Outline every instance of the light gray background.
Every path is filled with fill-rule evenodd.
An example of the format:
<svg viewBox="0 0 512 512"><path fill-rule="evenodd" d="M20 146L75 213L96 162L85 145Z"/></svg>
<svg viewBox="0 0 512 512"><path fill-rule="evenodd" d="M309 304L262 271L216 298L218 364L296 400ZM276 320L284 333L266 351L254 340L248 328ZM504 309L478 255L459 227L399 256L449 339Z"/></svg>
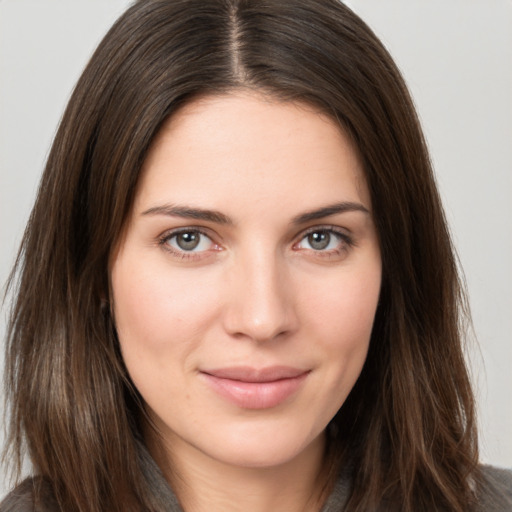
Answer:
<svg viewBox="0 0 512 512"><path fill-rule="evenodd" d="M512 467L512 102L512 0L350 0L349 4L376 31L401 67L415 99L429 143L448 217L466 276L480 349L473 348L470 354L478 390L483 460L498 465ZM0 0L0 283L5 281L33 201L40 173L58 122L71 90L89 56L110 25L129 3L125 0ZM0 497L5 493L8 484L0 471ZM4 331L4 310L0 325L2 340Z"/></svg>

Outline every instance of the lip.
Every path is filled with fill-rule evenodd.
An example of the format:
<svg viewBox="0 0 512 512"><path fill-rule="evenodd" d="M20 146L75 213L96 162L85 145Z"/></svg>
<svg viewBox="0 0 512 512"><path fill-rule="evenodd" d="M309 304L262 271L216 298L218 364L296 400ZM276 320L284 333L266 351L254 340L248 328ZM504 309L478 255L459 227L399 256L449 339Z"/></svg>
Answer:
<svg viewBox="0 0 512 512"><path fill-rule="evenodd" d="M244 409L267 409L278 406L296 393L310 372L311 371L287 366L275 366L258 369L246 366L201 370L200 374L212 390L222 397L237 406Z"/></svg>

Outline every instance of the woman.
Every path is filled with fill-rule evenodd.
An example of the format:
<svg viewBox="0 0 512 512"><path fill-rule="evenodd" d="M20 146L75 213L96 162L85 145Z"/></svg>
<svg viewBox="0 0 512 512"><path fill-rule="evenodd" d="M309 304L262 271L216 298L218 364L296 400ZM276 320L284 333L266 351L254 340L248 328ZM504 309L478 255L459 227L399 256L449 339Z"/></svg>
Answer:
<svg viewBox="0 0 512 512"><path fill-rule="evenodd" d="M163 510L327 510L511 510L511 475L478 465L474 404L461 347L462 298L452 248L423 139L410 97L391 58L365 24L338 1L139 0L121 17L101 43L77 85L56 136L18 260L19 287L12 312L7 349L7 380L11 411L10 446L18 467L25 442L37 476L21 484L3 503L0 510L158 511Z"/></svg>

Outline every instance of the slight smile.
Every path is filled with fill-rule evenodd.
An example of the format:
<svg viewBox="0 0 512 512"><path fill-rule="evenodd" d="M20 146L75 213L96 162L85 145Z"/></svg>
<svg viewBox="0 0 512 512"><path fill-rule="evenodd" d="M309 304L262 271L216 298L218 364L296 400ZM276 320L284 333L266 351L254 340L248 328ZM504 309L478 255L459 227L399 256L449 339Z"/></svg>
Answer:
<svg viewBox="0 0 512 512"><path fill-rule="evenodd" d="M249 409L268 409L279 405L284 402L298 390L311 371L307 370L284 366L273 366L260 369L248 367L231 367L200 371L200 374L211 388L219 395L240 408Z"/></svg>

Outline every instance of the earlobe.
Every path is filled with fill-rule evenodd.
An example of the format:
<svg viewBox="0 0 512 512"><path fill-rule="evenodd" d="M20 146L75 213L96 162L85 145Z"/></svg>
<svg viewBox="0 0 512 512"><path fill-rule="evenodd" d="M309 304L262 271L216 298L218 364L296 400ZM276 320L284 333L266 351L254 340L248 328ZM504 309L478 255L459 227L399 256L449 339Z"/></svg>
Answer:
<svg viewBox="0 0 512 512"><path fill-rule="evenodd" d="M108 300L105 298L101 298L100 303L100 308L103 315L107 315L110 311L110 306Z"/></svg>
<svg viewBox="0 0 512 512"><path fill-rule="evenodd" d="M106 316L110 316L110 317L114 323L114 306L112 280L112 276L109 270L108 280L106 285L100 293L100 305L101 313Z"/></svg>
<svg viewBox="0 0 512 512"><path fill-rule="evenodd" d="M101 315L106 318L110 318L114 325L114 306L113 301L109 299L107 295L101 292L100 299L100 305L99 303ZM111 289L109 295L112 296Z"/></svg>

